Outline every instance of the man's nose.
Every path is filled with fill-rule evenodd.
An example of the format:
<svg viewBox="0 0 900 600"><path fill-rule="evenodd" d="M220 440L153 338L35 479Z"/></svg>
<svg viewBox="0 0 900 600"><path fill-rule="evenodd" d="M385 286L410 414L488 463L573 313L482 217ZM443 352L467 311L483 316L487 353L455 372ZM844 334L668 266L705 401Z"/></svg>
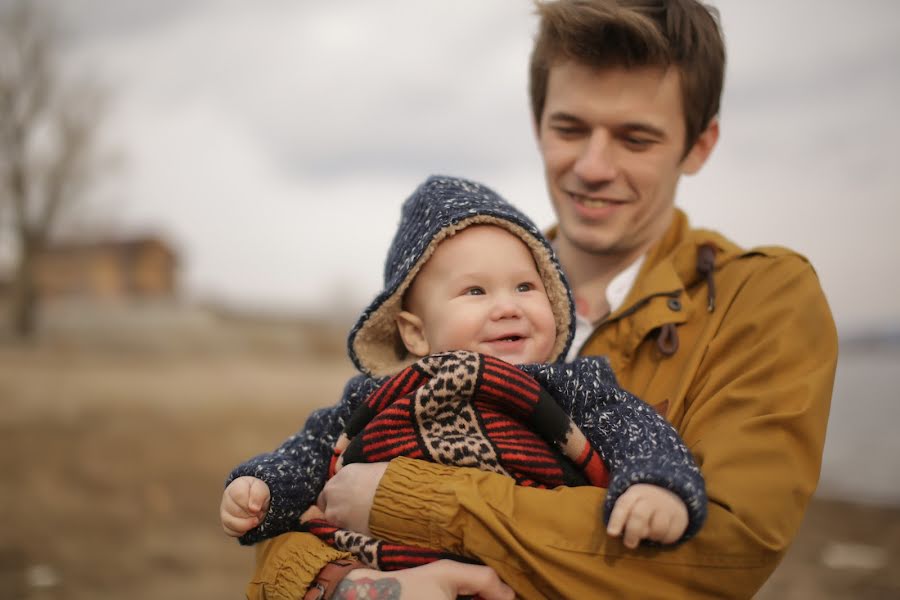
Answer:
<svg viewBox="0 0 900 600"><path fill-rule="evenodd" d="M617 169L615 161L615 151L612 137L608 131L599 129L592 132L590 136L584 140L573 168L574 173L585 183L603 183L614 179L617 173Z"/></svg>

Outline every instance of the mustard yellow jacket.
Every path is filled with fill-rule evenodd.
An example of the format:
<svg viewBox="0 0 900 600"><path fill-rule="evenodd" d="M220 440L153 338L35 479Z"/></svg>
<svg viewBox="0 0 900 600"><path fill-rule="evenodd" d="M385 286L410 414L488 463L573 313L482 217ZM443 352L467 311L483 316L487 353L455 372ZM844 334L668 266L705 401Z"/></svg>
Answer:
<svg viewBox="0 0 900 600"><path fill-rule="evenodd" d="M622 386L657 408L679 431L704 473L710 505L707 523L695 538L677 547L626 549L619 540L606 537L601 517L605 490L587 487L546 490L518 487L506 477L469 469L455 469L408 459L392 461L378 489L369 522L374 535L399 542L432 546L479 557L525 598L750 598L774 570L793 538L818 480L837 357L837 335L830 311L812 266L802 256L783 248L742 249L714 232L690 229L686 217L679 211L664 238L650 252L624 305L599 325L579 353L607 355ZM298 598L320 566L338 554L320 547L302 534L288 534L262 544L250 597Z"/></svg>

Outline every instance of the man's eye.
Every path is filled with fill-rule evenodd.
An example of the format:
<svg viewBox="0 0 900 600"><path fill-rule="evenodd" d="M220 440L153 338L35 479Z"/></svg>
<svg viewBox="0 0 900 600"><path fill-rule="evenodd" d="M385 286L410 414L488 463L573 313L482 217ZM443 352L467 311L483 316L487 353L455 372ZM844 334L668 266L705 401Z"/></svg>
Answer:
<svg viewBox="0 0 900 600"><path fill-rule="evenodd" d="M632 150L637 151L647 150L654 142L654 140L647 138L632 136L624 136L623 141L626 146Z"/></svg>
<svg viewBox="0 0 900 600"><path fill-rule="evenodd" d="M557 135L563 138L572 138L577 137L583 133L584 129L580 127L568 126L555 126L551 128Z"/></svg>
<svg viewBox="0 0 900 600"><path fill-rule="evenodd" d="M475 296L484 295L485 293L484 289L480 287L474 286L467 289L465 292L466 295L471 295Z"/></svg>
<svg viewBox="0 0 900 600"><path fill-rule="evenodd" d="M516 291L519 292L527 292L536 289L534 285L526 282L527 283L521 283L516 287Z"/></svg>

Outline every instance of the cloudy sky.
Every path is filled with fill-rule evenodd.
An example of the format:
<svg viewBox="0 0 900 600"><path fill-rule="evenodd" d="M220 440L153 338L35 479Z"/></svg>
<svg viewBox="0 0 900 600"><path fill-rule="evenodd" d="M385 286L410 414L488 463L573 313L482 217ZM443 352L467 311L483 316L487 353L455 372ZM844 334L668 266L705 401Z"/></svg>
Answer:
<svg viewBox="0 0 900 600"><path fill-rule="evenodd" d="M114 99L102 113L106 143L123 157L121 167L89 204L94 220L109 230L162 233L183 252L183 283L188 296L248 307L298 311L333 305L358 311L379 288L381 265L404 197L431 172L466 176L490 184L545 226L553 222L526 107L526 63L535 24L528 0L399 0L320 2L289 0L57 0L69 65L105 82ZM677 201L698 225L717 228L743 245L783 244L803 252L814 262L843 332L900 323L900 167L898 161L900 86L900 1L874 0L850 3L833 0L717 0L730 52L720 144L702 173L682 183Z"/></svg>

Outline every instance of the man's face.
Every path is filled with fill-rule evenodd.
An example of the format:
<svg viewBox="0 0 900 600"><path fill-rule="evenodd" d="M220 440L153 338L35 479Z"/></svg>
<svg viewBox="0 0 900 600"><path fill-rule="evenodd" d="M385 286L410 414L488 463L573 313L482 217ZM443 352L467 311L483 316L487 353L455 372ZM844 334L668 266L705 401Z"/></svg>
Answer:
<svg viewBox="0 0 900 600"><path fill-rule="evenodd" d="M550 303L530 250L518 237L498 226L473 225L442 241L415 278L407 296L408 309L421 320L421 330L427 345L419 353L424 354L454 350L467 350L497 357L513 364L548 361L556 339L556 324Z"/></svg>
<svg viewBox="0 0 900 600"><path fill-rule="evenodd" d="M597 69L570 61L554 66L550 71L544 112L538 125L539 146L543 157L548 188L559 222L561 254L567 249L629 261L638 257L663 235L673 216L676 186L682 173L693 173L701 167L712 146L704 136L712 135L712 145L718 132L705 132L684 159L685 130L679 77L676 69L644 68L627 70L619 68Z"/></svg>

